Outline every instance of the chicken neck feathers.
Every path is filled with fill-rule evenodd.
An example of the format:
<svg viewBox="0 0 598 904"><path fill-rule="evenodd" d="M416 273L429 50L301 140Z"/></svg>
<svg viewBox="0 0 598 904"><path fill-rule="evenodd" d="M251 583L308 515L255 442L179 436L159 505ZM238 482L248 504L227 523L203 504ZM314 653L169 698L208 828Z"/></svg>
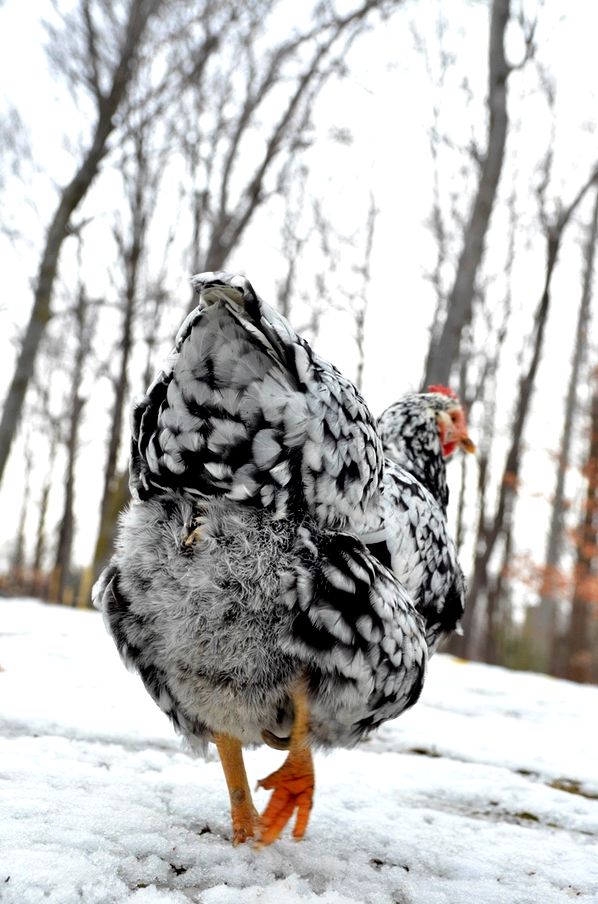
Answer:
<svg viewBox="0 0 598 904"><path fill-rule="evenodd" d="M431 494L445 513L448 504L449 494L446 478L446 467L441 448L440 439L433 407L427 403L432 394L424 393L409 393L384 411L377 421L377 430L383 449L384 455L414 476ZM434 405L449 405L453 401L434 394Z"/></svg>

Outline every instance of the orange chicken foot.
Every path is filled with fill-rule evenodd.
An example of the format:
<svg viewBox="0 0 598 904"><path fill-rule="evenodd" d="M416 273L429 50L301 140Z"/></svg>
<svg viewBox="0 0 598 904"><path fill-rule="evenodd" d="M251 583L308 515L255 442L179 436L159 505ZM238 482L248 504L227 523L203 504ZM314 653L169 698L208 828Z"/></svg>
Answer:
<svg viewBox="0 0 598 904"><path fill-rule="evenodd" d="M244 764L241 744L239 740L228 735L215 733L214 739L221 761L229 793L233 834L233 842L235 846L245 842L256 834L259 821L259 815L253 804Z"/></svg>
<svg viewBox="0 0 598 904"><path fill-rule="evenodd" d="M309 707L305 690L303 685L292 694L295 712L294 721L290 742L289 753L282 767L258 782L258 787L274 791L260 820L258 846L266 846L278 838L296 810L297 814L293 831L293 837L298 840L304 836L307 826L312 805L315 784L312 754L308 744L309 721Z"/></svg>

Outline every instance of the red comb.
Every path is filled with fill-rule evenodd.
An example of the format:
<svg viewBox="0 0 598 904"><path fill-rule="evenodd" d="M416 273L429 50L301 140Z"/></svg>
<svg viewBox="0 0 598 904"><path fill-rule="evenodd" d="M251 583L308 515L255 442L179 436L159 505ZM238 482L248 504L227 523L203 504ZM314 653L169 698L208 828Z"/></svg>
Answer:
<svg viewBox="0 0 598 904"><path fill-rule="evenodd" d="M428 388L428 392L433 393L438 393L447 396L458 401L458 397L454 390L442 385L430 385Z"/></svg>

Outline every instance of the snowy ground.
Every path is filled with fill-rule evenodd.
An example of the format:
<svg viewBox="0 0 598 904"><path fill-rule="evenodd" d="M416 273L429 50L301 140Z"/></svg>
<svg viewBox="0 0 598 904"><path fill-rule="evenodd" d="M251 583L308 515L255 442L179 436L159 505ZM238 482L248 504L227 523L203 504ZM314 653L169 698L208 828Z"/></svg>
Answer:
<svg viewBox="0 0 598 904"><path fill-rule="evenodd" d="M316 756L317 791L308 836L299 844L286 837L265 850L230 845L227 794L219 764L191 758L134 676L125 671L98 615L19 600L0 600L0 901L4 904L118 904L253 904L351 904L550 904L569 901L598 902L598 777L596 724L598 689L436 657L433 662L421 702L411 711L356 750ZM251 782L279 765L283 754L264 749L247 755ZM262 790L255 796L260 809L268 798Z"/></svg>

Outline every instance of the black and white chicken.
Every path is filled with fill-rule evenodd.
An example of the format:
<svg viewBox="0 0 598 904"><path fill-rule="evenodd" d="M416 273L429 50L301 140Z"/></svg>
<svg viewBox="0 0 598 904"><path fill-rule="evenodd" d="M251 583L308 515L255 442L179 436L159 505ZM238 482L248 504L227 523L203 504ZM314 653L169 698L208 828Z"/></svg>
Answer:
<svg viewBox="0 0 598 904"><path fill-rule="evenodd" d="M352 745L378 725L414 704L421 690L428 656L443 635L454 629L463 610L463 579L445 526L444 457L453 443L472 448L458 401L444 391L411 396L408 407L393 406L376 423L355 387L293 331L288 322L263 302L244 277L218 272L193 277L201 301L182 326L168 364L133 410L130 484L134 501L121 519L116 553L94 588L94 598L125 661L138 671L149 693L193 746L216 742L230 794L234 843L256 836L262 845L274 841L297 810L294 837L303 837L315 788L311 746ZM264 743L289 751L284 765L259 784L274 792L262 817L255 812L243 763L242 746ZM433 467L436 477L427 489L424 482Z"/></svg>

